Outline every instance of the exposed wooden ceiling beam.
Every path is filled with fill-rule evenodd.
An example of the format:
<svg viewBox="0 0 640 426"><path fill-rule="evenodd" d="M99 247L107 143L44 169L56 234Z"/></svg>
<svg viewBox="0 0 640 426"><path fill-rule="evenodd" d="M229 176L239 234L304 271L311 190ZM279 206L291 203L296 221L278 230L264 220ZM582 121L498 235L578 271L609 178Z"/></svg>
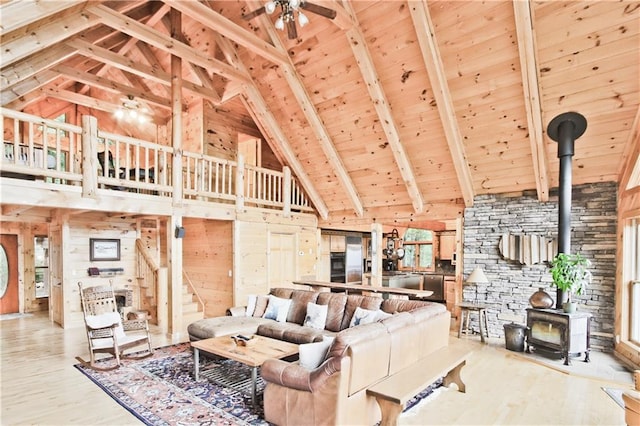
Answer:
<svg viewBox="0 0 640 426"><path fill-rule="evenodd" d="M454 166L465 203L468 207L473 206L473 199L474 195L473 184L460 130L458 126L454 108L435 35L435 29L431 21L426 0L408 2L410 12L418 38L423 58L437 105Z"/></svg>
<svg viewBox="0 0 640 426"><path fill-rule="evenodd" d="M363 205L357 190L346 169L320 116L305 87L299 78L295 66L287 55L287 60L282 63L281 69L301 109L320 143L320 145L339 181L346 193L358 217L363 216ZM273 25L267 16L263 14L262 18L263 25L274 45L280 51L286 53L286 48L281 41ZM255 8L259 7L258 1L249 1L248 4Z"/></svg>
<svg viewBox="0 0 640 426"><path fill-rule="evenodd" d="M35 207L31 206L23 205L18 205L14 204L12 205L4 205L0 206L1 214L5 216L17 216Z"/></svg>
<svg viewBox="0 0 640 426"><path fill-rule="evenodd" d="M139 63L129 58L120 56L116 53L78 39L67 40L67 44L75 48L84 55L152 81L168 86L171 84L170 74L162 70L147 66ZM217 104L220 98L217 93L188 81L183 80L183 88Z"/></svg>
<svg viewBox="0 0 640 426"><path fill-rule="evenodd" d="M40 26L36 28L27 28L29 35L11 33L9 37L2 37L0 40L1 49L0 62L2 69L34 53L47 48L94 25L99 24L100 20L99 17L84 10L77 14L57 19L45 25Z"/></svg>
<svg viewBox="0 0 640 426"><path fill-rule="evenodd" d="M629 136L626 143L625 149L618 169L619 183L619 194L627 190L630 182L632 182L640 184L640 106L636 113Z"/></svg>
<svg viewBox="0 0 640 426"><path fill-rule="evenodd" d="M520 61L525 102L529 132L529 139L531 147L532 159L538 199L544 202L548 201L549 197L548 164L543 135L543 126L541 114L542 109L539 90L537 58L531 6L530 0L513 0Z"/></svg>
<svg viewBox="0 0 640 426"><path fill-rule="evenodd" d="M17 100L33 91L50 83L60 76L56 73L49 70L45 70L7 89L2 91L0 95L0 104L4 107L9 107L13 109L21 110L23 108L16 108L16 106L11 104Z"/></svg>
<svg viewBox="0 0 640 426"><path fill-rule="evenodd" d="M59 89L54 87L49 87L40 89L44 95L79 105L111 113L115 113L121 106L120 104L116 104L112 102L76 93L71 91ZM166 125L167 119L153 115L152 119L155 124L162 125Z"/></svg>
<svg viewBox="0 0 640 426"><path fill-rule="evenodd" d="M59 13L69 8L85 2L81 0L64 0L50 1L24 0L22 1L15 1L4 3L0 6L0 14L2 17L0 24L0 36L4 36L10 32L28 24L48 17Z"/></svg>
<svg viewBox="0 0 640 426"><path fill-rule="evenodd" d="M285 163L289 165L299 181L319 215L325 220L328 216L328 209L303 167L297 158L286 137L273 114L259 91L253 83L244 84L244 92L243 101L246 107L256 122L266 134L271 136L271 140L277 144L277 149L281 152L284 157ZM248 74L246 69L239 57L235 49L228 39L217 35L217 42L221 50L229 63L233 64L239 71Z"/></svg>
<svg viewBox="0 0 640 426"><path fill-rule="evenodd" d="M167 4L162 4L146 21L146 25L153 26L169 12L170 8ZM139 42L135 37L130 37L128 41L124 45L117 49L117 53L124 56ZM100 77L105 75L108 69L107 64L102 64L95 72L96 75ZM79 90L79 93L84 93L88 88L86 87Z"/></svg>
<svg viewBox="0 0 640 426"><path fill-rule="evenodd" d="M78 82L92 86L115 93L120 93L124 96L128 96L135 97L161 108L169 110L171 109L169 100L155 95L144 90L132 87L92 74L83 72L67 66L61 65L52 68L51 70Z"/></svg>
<svg viewBox="0 0 640 426"><path fill-rule="evenodd" d="M111 9L103 6L95 6L87 9L99 16L102 23L129 35L166 52L180 57L186 61L196 64L224 77L230 79L245 80L246 76L239 73L230 66L166 35L156 30ZM173 4L180 4L184 2L176 2Z"/></svg>
<svg viewBox="0 0 640 426"><path fill-rule="evenodd" d="M424 208L424 200L417 185L414 172L403 145L388 101L367 46L366 40L360 29L357 21L349 3L345 1L345 8L353 18L356 25L346 32L347 37L366 85L389 144L413 205L416 212L422 212Z"/></svg>
<svg viewBox="0 0 640 426"><path fill-rule="evenodd" d="M3 88L3 90L35 75L48 67L58 64L74 55L78 51L62 43L38 52L8 67L0 69L0 83Z"/></svg>
<svg viewBox="0 0 640 426"><path fill-rule="evenodd" d="M192 73L200 82L203 86L215 91L213 83L206 70L200 66L189 63L187 63ZM183 32L181 34L177 35L177 39L181 42L191 47L190 43ZM165 16L161 21L167 30L170 30L170 25L169 18Z"/></svg>
<svg viewBox="0 0 640 426"><path fill-rule="evenodd" d="M274 63L279 64L288 60L288 56L271 45L213 10L207 6L197 1L172 1L170 5L195 20L215 30L216 32L258 54Z"/></svg>

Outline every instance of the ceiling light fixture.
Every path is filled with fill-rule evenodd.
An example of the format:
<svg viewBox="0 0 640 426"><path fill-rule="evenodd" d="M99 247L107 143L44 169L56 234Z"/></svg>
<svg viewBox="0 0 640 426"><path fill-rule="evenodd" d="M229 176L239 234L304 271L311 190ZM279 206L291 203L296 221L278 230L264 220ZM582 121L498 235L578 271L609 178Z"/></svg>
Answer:
<svg viewBox="0 0 640 426"><path fill-rule="evenodd" d="M146 107L142 106L138 101L136 101L132 95L128 95L127 97L122 99L122 106L114 112L114 116L119 120L124 119L128 121L134 121L140 124L143 124L149 121L149 117L147 115L148 111Z"/></svg>
<svg viewBox="0 0 640 426"><path fill-rule="evenodd" d="M243 16L244 20L249 20L264 13L271 15L279 8L281 10L274 24L276 29L283 30L286 26L289 40L297 38L296 17L300 27L304 27L310 22L308 17L300 10L302 9L333 20L336 16L336 11L331 9L308 2L304 0L269 0L261 7Z"/></svg>

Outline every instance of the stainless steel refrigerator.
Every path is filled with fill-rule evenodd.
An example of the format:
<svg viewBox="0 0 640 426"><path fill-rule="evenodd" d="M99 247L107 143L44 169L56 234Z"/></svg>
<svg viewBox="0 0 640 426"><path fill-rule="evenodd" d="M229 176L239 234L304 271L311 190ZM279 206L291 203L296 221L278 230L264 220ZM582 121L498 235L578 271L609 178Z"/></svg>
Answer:
<svg viewBox="0 0 640 426"><path fill-rule="evenodd" d="M346 241L346 253L345 257L346 279L346 283L362 283L363 254L362 251L362 238L360 237L347 236Z"/></svg>

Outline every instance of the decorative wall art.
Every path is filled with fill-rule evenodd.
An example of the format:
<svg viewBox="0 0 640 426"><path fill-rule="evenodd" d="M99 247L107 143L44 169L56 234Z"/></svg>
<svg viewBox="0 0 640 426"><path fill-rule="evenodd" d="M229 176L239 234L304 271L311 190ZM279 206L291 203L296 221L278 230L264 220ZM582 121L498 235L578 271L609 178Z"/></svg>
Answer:
<svg viewBox="0 0 640 426"><path fill-rule="evenodd" d="M522 264L529 265L547 262L551 262L557 252L557 240L553 238L537 235L521 235L505 233L501 236L499 244L500 254L506 259L517 261Z"/></svg>
<svg viewBox="0 0 640 426"><path fill-rule="evenodd" d="M120 261L120 239L100 239L90 238L90 261Z"/></svg>

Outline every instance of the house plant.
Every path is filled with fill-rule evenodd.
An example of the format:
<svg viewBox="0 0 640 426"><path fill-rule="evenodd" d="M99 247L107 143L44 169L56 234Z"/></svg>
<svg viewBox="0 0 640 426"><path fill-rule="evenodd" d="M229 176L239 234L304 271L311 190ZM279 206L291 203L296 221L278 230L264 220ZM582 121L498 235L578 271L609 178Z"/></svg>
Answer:
<svg viewBox="0 0 640 426"><path fill-rule="evenodd" d="M553 281L553 285L565 293L567 298L563 305L564 312L573 313L576 309L576 304L572 299L573 294L580 295L584 292L587 286L591 283L592 275L590 270L591 262L579 253L574 254L558 253L551 263L551 272Z"/></svg>

